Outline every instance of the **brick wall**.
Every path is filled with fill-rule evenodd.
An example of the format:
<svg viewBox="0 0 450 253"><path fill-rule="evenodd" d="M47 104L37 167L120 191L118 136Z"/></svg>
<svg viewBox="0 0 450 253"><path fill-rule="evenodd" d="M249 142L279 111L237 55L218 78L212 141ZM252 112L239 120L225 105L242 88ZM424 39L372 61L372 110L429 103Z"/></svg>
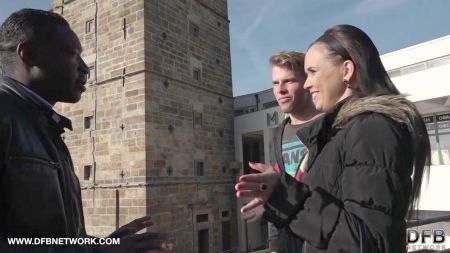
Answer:
<svg viewBox="0 0 450 253"><path fill-rule="evenodd" d="M151 231L169 232L176 245L175 252L199 252L199 231L208 229L209 252L222 252L222 237L228 237L231 247L237 247L236 203L233 190L234 176L228 167L234 156L233 129L233 116L229 35L229 25L226 0L104 0L52 0L53 10L66 18L79 37L84 49L83 57L91 69L89 87L78 104L58 104L56 109L73 120L74 131L66 133L64 138L72 154L77 174L83 187L83 203L88 233L99 236L106 236L117 227L143 215L152 215L155 224ZM229 235L222 235L222 222L230 222Z"/></svg>

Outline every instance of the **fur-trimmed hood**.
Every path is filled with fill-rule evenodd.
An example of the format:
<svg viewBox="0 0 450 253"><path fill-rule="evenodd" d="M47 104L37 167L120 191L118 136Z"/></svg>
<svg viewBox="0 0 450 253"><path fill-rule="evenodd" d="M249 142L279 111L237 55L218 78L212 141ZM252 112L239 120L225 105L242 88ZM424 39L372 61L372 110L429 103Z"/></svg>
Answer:
<svg viewBox="0 0 450 253"><path fill-rule="evenodd" d="M405 95L381 95L379 96L372 96L360 98L352 98L344 104L335 119L332 127L341 127L350 120L355 117L362 114L372 112L378 113L386 116L402 124L406 125L410 132L414 132L414 126L418 125L417 119L421 117L413 103L407 99Z"/></svg>

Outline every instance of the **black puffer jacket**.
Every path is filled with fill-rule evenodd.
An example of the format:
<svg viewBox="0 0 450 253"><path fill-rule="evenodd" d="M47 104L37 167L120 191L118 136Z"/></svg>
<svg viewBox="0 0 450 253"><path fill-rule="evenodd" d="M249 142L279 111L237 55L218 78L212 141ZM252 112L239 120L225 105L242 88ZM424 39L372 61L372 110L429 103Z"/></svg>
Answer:
<svg viewBox="0 0 450 253"><path fill-rule="evenodd" d="M379 96L359 99L348 99L342 102L331 112L297 133L299 138L308 146L310 152L308 169L301 183L284 174L271 197L266 204L264 218L272 222L278 227L287 227L291 233L305 240L305 253L322 252L360 252L360 246L368 247L377 252L401 253L406 251L406 233L405 220L412 188L411 177L414 159L413 155L411 115L417 113L413 105L402 96Z"/></svg>
<svg viewBox="0 0 450 253"><path fill-rule="evenodd" d="M64 127L70 127L70 121L42 105L37 101L18 83L12 79L6 78L0 78L0 248L2 252L22 252L16 247L8 250L6 238L11 237L35 237L40 238L73 237L86 237L81 199L81 194L79 182L74 172L73 166L69 152L61 137ZM55 120L55 116L61 118L58 125Z"/></svg>

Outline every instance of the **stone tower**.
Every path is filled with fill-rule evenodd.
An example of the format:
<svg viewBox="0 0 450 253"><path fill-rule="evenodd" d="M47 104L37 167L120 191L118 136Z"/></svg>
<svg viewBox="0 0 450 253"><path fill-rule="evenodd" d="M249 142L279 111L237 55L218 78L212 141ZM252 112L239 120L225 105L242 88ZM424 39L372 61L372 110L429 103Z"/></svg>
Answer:
<svg viewBox="0 0 450 253"><path fill-rule="evenodd" d="M234 157L233 128L233 115L228 13L226 0L52 0L52 9L66 18L79 37L84 49L83 57L90 68L88 87L80 102L76 104L57 104L57 110L73 120L74 131L65 133L64 138L72 154L77 174L83 189L83 203L88 233L99 236L106 236L118 227L138 217L151 215L155 224L149 231L167 232L176 244L175 252L220 252L237 246L236 204L233 187L235 176L230 165Z"/></svg>

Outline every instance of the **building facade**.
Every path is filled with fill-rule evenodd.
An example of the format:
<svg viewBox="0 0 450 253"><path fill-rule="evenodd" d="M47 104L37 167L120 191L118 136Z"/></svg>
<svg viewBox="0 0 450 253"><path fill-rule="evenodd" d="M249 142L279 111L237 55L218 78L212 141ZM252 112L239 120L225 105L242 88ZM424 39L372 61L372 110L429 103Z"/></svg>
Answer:
<svg viewBox="0 0 450 253"><path fill-rule="evenodd" d="M438 217L450 214L450 203L443 194L450 191L448 181L450 174L450 35L440 38L382 55L381 59L392 80L401 93L408 94L408 98L415 104L426 122L431 145L431 167L428 182L423 184L418 209L419 219ZM273 130L285 117L284 113L280 110L271 89L236 97L234 105L235 109L235 160L244 162L240 173L250 173L247 163L251 160L270 163L268 154L269 150L269 143L272 138ZM263 222L252 224L247 224L239 222L239 243L241 252L246 248L255 249L263 247L266 243L268 232L263 230L268 226ZM445 229L447 239L450 239L450 224L443 222L428 226L429 229ZM243 200L238 203L238 210L247 201ZM450 248L450 244L446 243L446 248Z"/></svg>
<svg viewBox="0 0 450 253"><path fill-rule="evenodd" d="M149 231L167 232L176 245L174 252L221 252L237 247L236 203L233 186L235 182L233 107L227 1L223 0L52 0L52 9L66 18L79 37L84 50L82 55L90 69L88 87L80 102L76 104L57 104L57 110L72 119L74 130L65 134L64 138L72 154L76 171L81 183L87 233L98 236L105 236L124 224L138 217L150 215L155 224Z"/></svg>

